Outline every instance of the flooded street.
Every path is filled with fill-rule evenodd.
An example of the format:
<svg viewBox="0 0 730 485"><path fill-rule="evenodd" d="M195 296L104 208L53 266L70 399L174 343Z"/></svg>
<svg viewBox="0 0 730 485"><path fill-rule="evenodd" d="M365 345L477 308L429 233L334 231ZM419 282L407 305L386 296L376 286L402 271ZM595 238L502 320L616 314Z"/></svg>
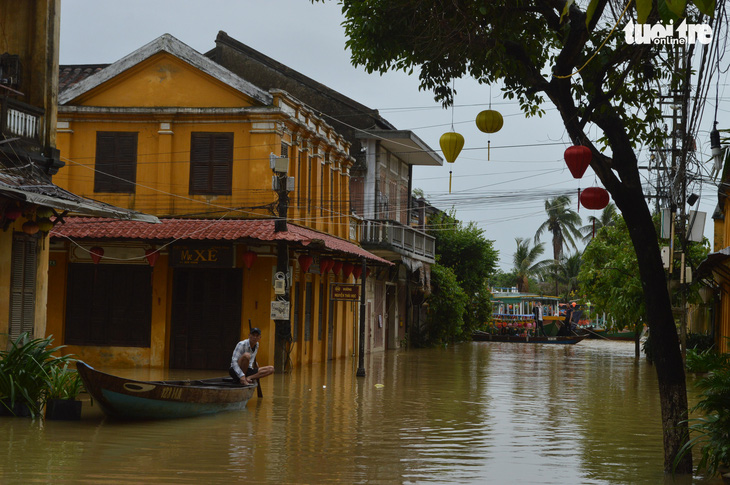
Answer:
<svg viewBox="0 0 730 485"><path fill-rule="evenodd" d="M263 383L264 399L252 398L246 411L180 420L126 423L105 419L96 406L85 404L82 422L41 422L15 418L0 418L0 483L192 483L204 485L223 483L455 483L604 484L717 483L721 481L674 480L663 475L660 412L654 369L643 360L635 365L632 343L589 340L570 346L475 342L433 349L388 352L367 357L365 378L354 377L357 363L349 359L267 378ZM131 377L146 379L211 376L207 373L100 369ZM690 383L690 402L695 401Z"/></svg>

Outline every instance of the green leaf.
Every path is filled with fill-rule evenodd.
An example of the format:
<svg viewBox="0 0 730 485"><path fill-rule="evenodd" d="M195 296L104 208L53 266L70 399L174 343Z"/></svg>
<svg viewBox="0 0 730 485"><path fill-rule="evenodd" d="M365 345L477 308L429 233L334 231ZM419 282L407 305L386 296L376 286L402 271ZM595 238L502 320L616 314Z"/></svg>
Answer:
<svg viewBox="0 0 730 485"><path fill-rule="evenodd" d="M676 14L675 11L670 4L671 0L658 0L658 9L662 23L667 24L671 22L678 23L682 17L683 11L679 14ZM674 0L674 4L678 2L678 0Z"/></svg>
<svg viewBox="0 0 730 485"><path fill-rule="evenodd" d="M641 24L646 23L652 8L652 0L636 0L637 18L637 22Z"/></svg>
<svg viewBox="0 0 730 485"><path fill-rule="evenodd" d="M574 3L574 0L567 0L563 10L561 14L560 21L562 23L565 16L568 15L569 10L570 6Z"/></svg>
<svg viewBox="0 0 730 485"><path fill-rule="evenodd" d="M694 5L704 14L710 17L714 17L714 13L716 6L716 0L693 0Z"/></svg>
<svg viewBox="0 0 730 485"><path fill-rule="evenodd" d="M669 10L673 12L676 16L680 17L684 17L684 11L688 0L659 0L659 3L665 3Z"/></svg>
<svg viewBox="0 0 730 485"><path fill-rule="evenodd" d="M591 1L586 10L586 27L588 28L589 25L595 12L595 10L598 4L599 0L591 0Z"/></svg>

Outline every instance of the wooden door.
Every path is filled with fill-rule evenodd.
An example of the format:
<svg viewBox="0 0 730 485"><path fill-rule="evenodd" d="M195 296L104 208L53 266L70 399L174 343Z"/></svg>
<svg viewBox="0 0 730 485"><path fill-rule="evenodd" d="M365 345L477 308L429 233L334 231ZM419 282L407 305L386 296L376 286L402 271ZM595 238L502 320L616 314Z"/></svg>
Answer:
<svg viewBox="0 0 730 485"><path fill-rule="evenodd" d="M225 370L229 368L232 352L241 335L241 305L242 273L240 269L198 269L176 268L174 272L171 326L170 368Z"/></svg>

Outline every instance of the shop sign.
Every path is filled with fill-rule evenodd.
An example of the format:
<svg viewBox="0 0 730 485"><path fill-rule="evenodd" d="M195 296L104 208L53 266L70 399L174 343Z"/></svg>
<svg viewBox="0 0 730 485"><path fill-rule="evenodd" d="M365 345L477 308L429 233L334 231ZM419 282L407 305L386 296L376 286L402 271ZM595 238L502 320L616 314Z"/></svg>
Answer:
<svg viewBox="0 0 730 485"><path fill-rule="evenodd" d="M354 284L331 284L331 300L348 301L358 301L360 292L360 285Z"/></svg>
<svg viewBox="0 0 730 485"><path fill-rule="evenodd" d="M234 267L234 252L232 244L218 244L214 245L177 245L173 246L170 252L170 266L175 267L193 267L216 268L230 268Z"/></svg>

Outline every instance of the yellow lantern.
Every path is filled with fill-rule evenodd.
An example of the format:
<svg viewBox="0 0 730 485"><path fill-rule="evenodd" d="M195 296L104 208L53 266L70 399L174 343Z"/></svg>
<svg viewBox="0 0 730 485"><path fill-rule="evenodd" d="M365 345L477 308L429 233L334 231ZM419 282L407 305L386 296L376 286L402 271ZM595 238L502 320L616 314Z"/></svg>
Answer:
<svg viewBox="0 0 730 485"><path fill-rule="evenodd" d="M489 109L490 110L485 110L479 113L476 118L476 124L479 130L486 133L494 133L500 130L503 125L503 117L499 112ZM488 140L488 161L490 158L490 154L491 140Z"/></svg>
<svg viewBox="0 0 730 485"><path fill-rule="evenodd" d="M441 135L439 142L445 158L448 163L454 163L464 145L464 139L461 134L454 132L448 132ZM450 169L449 189L449 193L451 193L451 188L452 172Z"/></svg>
<svg viewBox="0 0 730 485"><path fill-rule="evenodd" d="M479 113L476 118L476 124L479 130L486 133L494 133L499 131L503 126L503 117L499 112L489 109L491 110L486 110Z"/></svg>

